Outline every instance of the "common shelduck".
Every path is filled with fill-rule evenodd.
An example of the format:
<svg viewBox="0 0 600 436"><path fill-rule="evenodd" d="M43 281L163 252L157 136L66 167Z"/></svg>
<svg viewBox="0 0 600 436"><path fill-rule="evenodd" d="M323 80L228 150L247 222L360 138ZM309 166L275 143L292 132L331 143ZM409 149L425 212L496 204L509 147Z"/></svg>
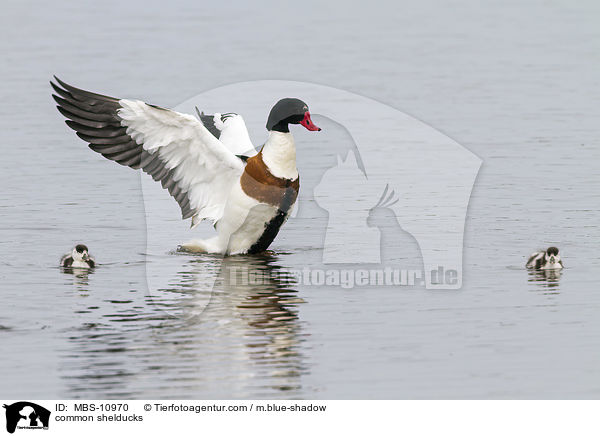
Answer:
<svg viewBox="0 0 600 436"><path fill-rule="evenodd" d="M107 158L134 169L141 169L163 185L179 204L183 219L192 218L192 229L202 220L211 220L217 232L215 237L205 240L194 240L182 245L184 249L202 252L228 254L257 253L267 249L288 217L297 198L299 187L295 143L289 129L288 124L300 124L310 131L321 131L312 121L307 103L295 98L285 98L277 102L270 111L266 125L269 135L262 149L255 153L242 117L232 113L210 115L198 114L201 119L135 100L119 99L85 91L64 83L55 76L58 85L50 82L57 94L52 96L58 104L57 108L67 119L66 124L95 151Z"/></svg>
<svg viewBox="0 0 600 436"><path fill-rule="evenodd" d="M94 258L89 255L87 246L82 244L78 244L73 248L72 252L64 255L61 259L60 263L62 267L67 268L87 268L87 269L95 267L95 262Z"/></svg>
<svg viewBox="0 0 600 436"><path fill-rule="evenodd" d="M559 249L552 246L546 250L533 253L529 258L527 262L526 267L538 270L543 270L562 269L563 265L562 261L559 255Z"/></svg>

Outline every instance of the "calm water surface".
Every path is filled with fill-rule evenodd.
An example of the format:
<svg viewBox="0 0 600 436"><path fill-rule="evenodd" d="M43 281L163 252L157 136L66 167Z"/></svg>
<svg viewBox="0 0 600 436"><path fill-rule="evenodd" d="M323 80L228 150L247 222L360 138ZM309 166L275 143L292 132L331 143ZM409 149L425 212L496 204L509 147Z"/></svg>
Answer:
<svg viewBox="0 0 600 436"><path fill-rule="evenodd" d="M42 6L9 0L2 5L0 49L3 57L0 86L1 199L0 204L0 343L2 347L0 397L19 398L600 398L600 296L597 283L600 198L599 146L600 8L596 2L507 2L482 8L479 2L459 2L450 9L441 2L354 8L337 5L294 8L212 4L209 10L194 2L168 10L140 2ZM50 98L49 78L55 73L82 87L171 107L204 90L239 81L266 79L302 80L333 86L376 99L423 120L477 154L483 161L470 203L465 235L464 284L460 291L429 291L422 288L353 288L306 286L295 281L293 270L319 264L328 215L314 200L313 189L349 140L341 127L321 117L315 121L326 127L319 138L298 131L298 158L302 181L299 214L287 224L266 255L226 258L177 253L178 238L165 253L146 255L146 230L140 175L95 155L65 127ZM397 228L387 231L383 264L420 267L419 250L414 239ZM559 275L530 274L522 267L529 252L553 244L560 246L567 268ZM56 267L60 256L78 241L85 241L101 265L92 274L65 274ZM232 282L230 271L239 267L268 272L268 281L254 285ZM147 284L159 276L168 284L149 293ZM160 236L172 238L169 225Z"/></svg>

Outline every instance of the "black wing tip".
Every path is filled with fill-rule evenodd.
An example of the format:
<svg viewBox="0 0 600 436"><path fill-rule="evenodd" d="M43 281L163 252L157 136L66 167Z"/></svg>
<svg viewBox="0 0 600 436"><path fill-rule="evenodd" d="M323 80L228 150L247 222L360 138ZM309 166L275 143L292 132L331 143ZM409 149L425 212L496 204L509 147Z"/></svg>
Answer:
<svg viewBox="0 0 600 436"><path fill-rule="evenodd" d="M64 91L69 89L70 85L69 85L60 79L55 75L53 75L54 80L58 83L54 83L51 79L50 82L49 82L51 85L56 91L57 88L62 90Z"/></svg>
<svg viewBox="0 0 600 436"><path fill-rule="evenodd" d="M79 138L88 143L89 146L93 145L92 144L88 139L87 135L83 134L80 132L74 129L75 131L75 133Z"/></svg>
<svg viewBox="0 0 600 436"><path fill-rule="evenodd" d="M65 119L65 123L71 128L76 131L78 130L77 127L79 127L78 123L75 121L69 119Z"/></svg>
<svg viewBox="0 0 600 436"><path fill-rule="evenodd" d="M156 105L148 103L145 103L146 105L159 110L165 111L169 111L170 110L163 107Z"/></svg>
<svg viewBox="0 0 600 436"><path fill-rule="evenodd" d="M72 97L70 93L65 89L62 88L58 85L51 81L49 82L54 91L57 94L65 96L70 96Z"/></svg>
<svg viewBox="0 0 600 436"><path fill-rule="evenodd" d="M57 87L51 80L50 83L57 92L61 93L60 91L66 92L88 98L98 99L107 101L118 102L120 99L106 95L95 93L78 88L74 86L68 84L59 78L54 74L53 77L61 88L56 89Z"/></svg>
<svg viewBox="0 0 600 436"><path fill-rule="evenodd" d="M53 75L54 80L64 89L67 90L70 88L75 88L63 81L55 75ZM52 84L53 82L51 81L50 83Z"/></svg>
<svg viewBox="0 0 600 436"><path fill-rule="evenodd" d="M67 101L61 97L55 94L51 94L53 99L54 99L57 104L62 106L64 103L68 104L68 101Z"/></svg>
<svg viewBox="0 0 600 436"><path fill-rule="evenodd" d="M51 80L50 79L49 83L54 91L54 92L56 92L51 94L52 98L60 105L61 103L58 99L63 99L59 96L65 93L69 94L68 93L68 91L62 88ZM52 77L58 81L58 78L55 76Z"/></svg>

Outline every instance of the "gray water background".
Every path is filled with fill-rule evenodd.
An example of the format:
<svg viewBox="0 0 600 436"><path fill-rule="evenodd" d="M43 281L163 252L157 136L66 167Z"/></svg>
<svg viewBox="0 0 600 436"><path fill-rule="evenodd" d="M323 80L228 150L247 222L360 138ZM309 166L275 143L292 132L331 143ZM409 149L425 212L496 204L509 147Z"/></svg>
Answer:
<svg viewBox="0 0 600 436"><path fill-rule="evenodd" d="M600 294L597 286L600 194L599 151L600 3L559 1L335 3L229 3L89 2L45 4L4 0L0 17L0 142L2 148L0 218L0 398L600 398ZM226 262L279 273L276 280L261 286L233 286L225 281L207 289L201 274L220 272L221 259L170 253L155 259L144 255L146 236L139 174L98 157L65 126L50 97L48 81L53 73L85 89L172 107L202 91L238 81L273 79L305 81L333 86L373 98L423 120L478 155L484 161L472 194L465 231L464 284L460 291L393 288L346 289L297 285L288 271L315 263L328 217L312 198L312 189L335 159L343 132L318 138L297 132L299 168L303 179L299 217L286 224L268 256L235 258ZM560 246L567 269L556 279L529 275L522 266L530 251L552 244ZM57 268L58 258L79 240L87 243L102 265L89 276L67 275ZM149 296L145 280L148 261L159 275L161 265L180 264L182 272L163 293ZM413 239L392 233L384 255L391 263L419 252ZM168 313L185 313L198 295L212 295L208 308L197 318L173 317ZM333 122L317 120L334 132ZM374 119L375 129L386 129Z"/></svg>

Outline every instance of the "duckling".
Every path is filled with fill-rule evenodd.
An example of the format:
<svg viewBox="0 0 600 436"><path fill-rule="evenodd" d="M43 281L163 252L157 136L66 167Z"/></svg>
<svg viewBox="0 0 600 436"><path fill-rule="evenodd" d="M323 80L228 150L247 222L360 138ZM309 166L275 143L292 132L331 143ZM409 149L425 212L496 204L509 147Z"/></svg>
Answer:
<svg viewBox="0 0 600 436"><path fill-rule="evenodd" d="M546 250L533 253L529 258L527 262L526 267L538 270L547 270L562 269L563 265L562 261L559 255L559 248L551 246Z"/></svg>
<svg viewBox="0 0 600 436"><path fill-rule="evenodd" d="M82 244L78 244L73 248L72 252L64 255L61 259L61 266L65 268L83 268L87 269L95 267L95 262L94 258L89 255L87 246Z"/></svg>

